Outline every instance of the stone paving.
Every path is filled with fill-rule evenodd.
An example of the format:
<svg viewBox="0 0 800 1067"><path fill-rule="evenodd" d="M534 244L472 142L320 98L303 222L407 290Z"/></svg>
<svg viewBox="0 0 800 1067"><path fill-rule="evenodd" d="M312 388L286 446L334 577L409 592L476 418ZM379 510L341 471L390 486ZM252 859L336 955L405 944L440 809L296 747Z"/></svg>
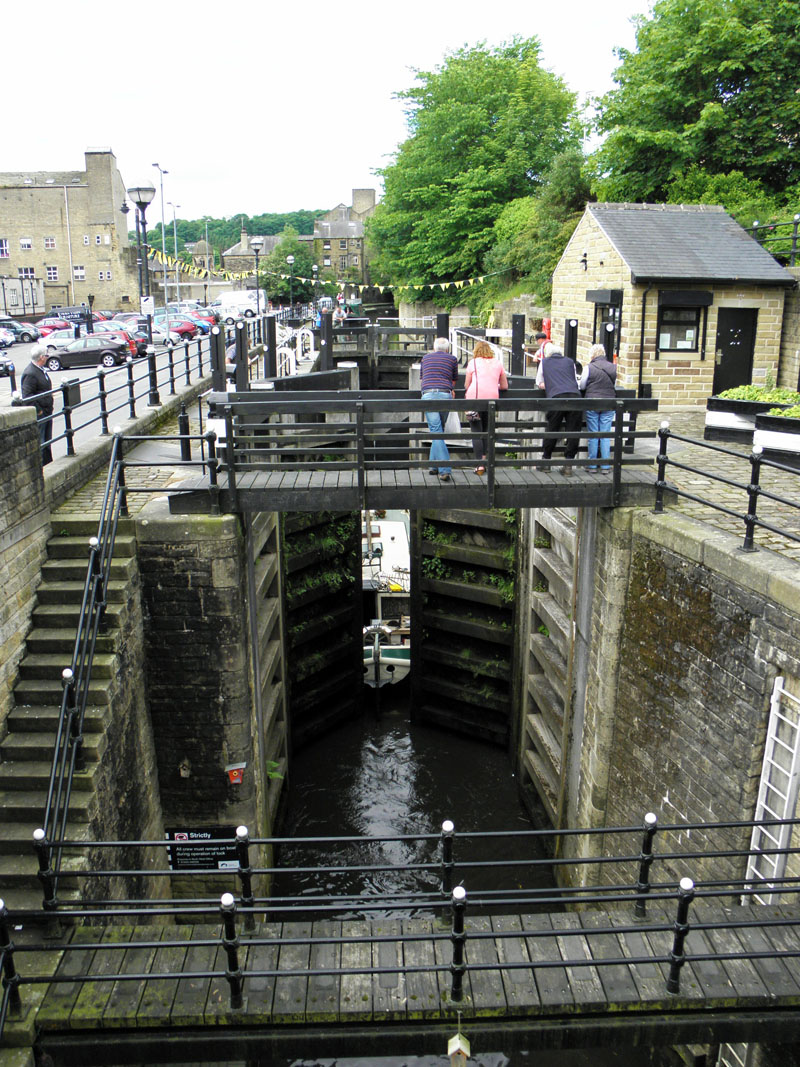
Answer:
<svg viewBox="0 0 800 1067"><path fill-rule="evenodd" d="M719 482L708 476L668 467L667 480L671 485L724 507L740 516L746 515L748 501L746 489L750 477L749 446L714 442L726 452L719 452L703 445L671 441L667 453L678 462L721 476L744 487L740 488ZM761 485L768 491L785 499L787 503L761 499L758 511L759 517L772 525L800 536L800 507L790 504L800 505L800 472L793 474L772 470L765 465L762 469ZM151 460L156 465L127 469L126 480L129 486L155 490L166 489L182 480L187 472L166 462L165 451L179 457L177 445L155 442L152 448L141 444L134 455L144 462ZM717 529L722 529L744 540L744 518L726 514L706 505L678 497L667 502L667 512L674 510ZM704 411L645 413L638 421L638 430L656 430L664 420L669 421L672 433L703 442ZM57 513L65 515L99 515L107 476L103 472L70 498ZM758 545L800 562L800 542L765 529L756 529L755 541ZM134 515L145 506L153 493L129 493L129 512ZM657 455L658 439L636 441L636 453ZM201 433L197 403L190 410L190 433ZM176 419L164 428L164 436L177 435L178 428ZM197 442L193 442L193 455L199 455Z"/></svg>

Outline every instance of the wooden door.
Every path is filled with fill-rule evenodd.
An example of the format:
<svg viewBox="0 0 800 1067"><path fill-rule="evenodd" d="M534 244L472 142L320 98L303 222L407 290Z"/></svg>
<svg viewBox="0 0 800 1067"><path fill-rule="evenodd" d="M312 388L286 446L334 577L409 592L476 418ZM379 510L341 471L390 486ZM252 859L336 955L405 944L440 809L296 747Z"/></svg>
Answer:
<svg viewBox="0 0 800 1067"><path fill-rule="evenodd" d="M751 308L719 308L715 352L715 369L713 383L713 391L715 395L727 389L741 385L750 384L751 380L758 310Z"/></svg>

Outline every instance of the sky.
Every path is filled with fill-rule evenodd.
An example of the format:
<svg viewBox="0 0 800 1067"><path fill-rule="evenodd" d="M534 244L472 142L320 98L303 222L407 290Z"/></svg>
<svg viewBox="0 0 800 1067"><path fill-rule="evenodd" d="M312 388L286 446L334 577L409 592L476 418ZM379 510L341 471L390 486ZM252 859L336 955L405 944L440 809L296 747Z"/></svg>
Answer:
<svg viewBox="0 0 800 1067"><path fill-rule="evenodd" d="M0 167L6 171L83 169L85 148L111 147L126 186L152 181L158 192L150 220L160 218L160 176L153 163L162 166L167 218L189 218L328 208L351 201L352 188L382 188L375 170L386 165L407 134L403 106L393 95L414 84L414 70L433 70L451 51L483 42L496 47L516 35L540 39L543 66L561 76L581 101L611 89L616 47L634 47L633 15L649 13L649 0L559 0L525 4L524 0L408 0L396 5L347 5L267 0L140 0L132 5L99 0L38 0L4 9L4 81L8 88L6 145Z"/></svg>

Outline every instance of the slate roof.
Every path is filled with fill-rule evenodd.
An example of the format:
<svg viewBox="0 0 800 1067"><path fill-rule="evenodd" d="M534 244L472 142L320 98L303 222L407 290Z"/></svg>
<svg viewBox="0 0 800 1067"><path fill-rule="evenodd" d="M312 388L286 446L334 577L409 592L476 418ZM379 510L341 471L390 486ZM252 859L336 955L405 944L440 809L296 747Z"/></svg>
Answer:
<svg viewBox="0 0 800 1067"><path fill-rule="evenodd" d="M719 205L682 205L597 203L587 205L587 209L630 268L634 284L649 282L747 282L765 285L794 286L795 278Z"/></svg>

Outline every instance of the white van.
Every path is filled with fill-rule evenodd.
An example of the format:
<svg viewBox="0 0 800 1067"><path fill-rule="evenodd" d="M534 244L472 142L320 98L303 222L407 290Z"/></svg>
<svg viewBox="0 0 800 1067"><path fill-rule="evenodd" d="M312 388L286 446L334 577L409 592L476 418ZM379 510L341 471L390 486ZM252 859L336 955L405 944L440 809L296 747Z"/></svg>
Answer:
<svg viewBox="0 0 800 1067"><path fill-rule="evenodd" d="M220 317L226 320L231 316L236 317L242 316L251 317L256 314L259 303L262 310L266 310L267 304L266 294L262 291L259 298L256 290L239 290L226 293L217 298L210 306L219 311Z"/></svg>

